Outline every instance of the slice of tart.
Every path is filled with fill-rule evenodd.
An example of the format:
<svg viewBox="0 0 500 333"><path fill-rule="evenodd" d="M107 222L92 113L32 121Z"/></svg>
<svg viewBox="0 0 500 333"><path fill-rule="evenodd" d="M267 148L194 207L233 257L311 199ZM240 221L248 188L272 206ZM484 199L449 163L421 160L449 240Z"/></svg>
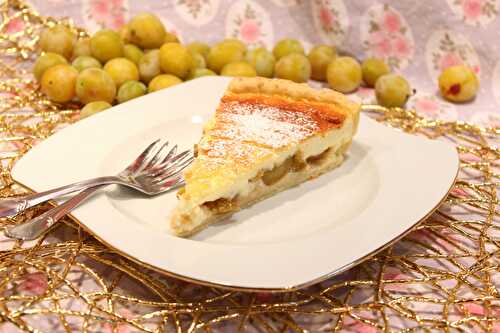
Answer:
<svg viewBox="0 0 500 333"><path fill-rule="evenodd" d="M316 90L306 85L285 80L258 78L235 78L230 84L213 117L204 127L202 138L196 147L196 158L184 174L185 186L176 194L179 201L170 219L171 228L178 236L188 236L234 212L253 204L283 190L316 177L340 165L356 131L359 117L359 105L350 101L343 95L328 89Z"/></svg>

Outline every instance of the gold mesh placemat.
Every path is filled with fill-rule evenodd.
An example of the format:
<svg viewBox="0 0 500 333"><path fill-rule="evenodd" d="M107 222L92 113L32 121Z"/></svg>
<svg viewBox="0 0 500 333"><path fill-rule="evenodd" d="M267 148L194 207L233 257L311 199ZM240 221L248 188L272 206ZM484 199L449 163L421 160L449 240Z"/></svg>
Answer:
<svg viewBox="0 0 500 333"><path fill-rule="evenodd" d="M500 128L481 128L468 123L427 120L410 111L365 105L365 111L387 125L434 139L452 140L457 146L462 161L458 181L446 200L434 214L401 241L347 272L306 289L275 294L240 292L200 286L160 275L136 264L105 247L71 221L67 220L42 239L35 242L16 242L0 236L0 331L91 332L212 332L217 330L260 332L437 332L500 332L500 218L498 208L498 195L500 150L497 146ZM0 196L6 197L27 192L10 178L10 171L14 163L35 144L64 126L78 120L78 105L55 105L39 93L30 73L32 62L36 55L35 45L41 28L61 21L40 16L20 1L4 1L0 6L1 21L0 26ZM20 222L28 216L0 219L2 227Z"/></svg>

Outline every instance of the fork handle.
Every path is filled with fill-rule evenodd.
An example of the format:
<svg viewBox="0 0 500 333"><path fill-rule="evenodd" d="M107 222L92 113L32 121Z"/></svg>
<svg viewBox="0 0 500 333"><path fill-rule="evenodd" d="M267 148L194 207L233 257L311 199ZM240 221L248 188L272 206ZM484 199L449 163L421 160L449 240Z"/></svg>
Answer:
<svg viewBox="0 0 500 333"><path fill-rule="evenodd" d="M120 178L113 176L108 177L100 177L82 181L60 187L42 192L28 195L20 197L0 200L0 217L15 215L24 210L39 204L73 192L79 191L86 188L102 185L123 182Z"/></svg>
<svg viewBox="0 0 500 333"><path fill-rule="evenodd" d="M107 185L100 185L94 187L88 188L79 193L67 201L26 222L9 228L5 230L5 234L7 237L22 240L32 240L36 239L48 231L54 224L84 201L99 189Z"/></svg>

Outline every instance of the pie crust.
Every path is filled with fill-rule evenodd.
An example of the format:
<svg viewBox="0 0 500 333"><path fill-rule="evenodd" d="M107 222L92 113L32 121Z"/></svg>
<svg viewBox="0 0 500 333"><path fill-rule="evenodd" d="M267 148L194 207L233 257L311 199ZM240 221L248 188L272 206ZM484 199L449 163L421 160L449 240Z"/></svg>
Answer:
<svg viewBox="0 0 500 333"><path fill-rule="evenodd" d="M359 105L352 102L345 96L329 89L316 90L305 84L300 84L285 80L260 78L235 78L230 84L213 117L204 127L202 139L196 146L196 158L184 174L186 186L177 193L179 201L170 218L171 229L177 236L189 236L210 224L283 190L319 176L341 164L357 129L359 118Z"/></svg>

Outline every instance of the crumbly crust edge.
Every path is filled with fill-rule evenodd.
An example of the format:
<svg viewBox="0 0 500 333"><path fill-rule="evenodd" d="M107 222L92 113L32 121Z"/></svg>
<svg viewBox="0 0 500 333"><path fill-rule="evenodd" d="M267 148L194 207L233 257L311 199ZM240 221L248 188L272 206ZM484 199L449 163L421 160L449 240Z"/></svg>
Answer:
<svg viewBox="0 0 500 333"><path fill-rule="evenodd" d="M268 192L260 196L260 195L253 199L243 203L240 208L232 212L220 215L211 213L203 223L191 229L178 227L172 224L171 221L172 230L177 236L184 237L188 237L207 227L207 226L235 213L260 201L272 196L277 193L299 184L308 180L303 180L290 185L279 182L270 186L273 188ZM339 166L344 160L343 156L351 145L352 141L351 139L338 149L335 153L336 156L340 155L343 158L337 163L330 164L326 167L320 167L308 173L307 177L310 179L317 177ZM192 224L193 218L192 213L179 214L177 218L182 219L184 226ZM173 219L177 217L174 214ZM262 191L262 187L261 189L258 191Z"/></svg>
<svg viewBox="0 0 500 333"><path fill-rule="evenodd" d="M280 79L270 79L258 77L239 77L233 79L230 83L227 92L238 94L248 93L252 93L270 95L279 95L288 97L297 100L306 100L337 105L337 111L345 112L347 116L352 116L356 118L359 112L360 105L351 101L344 95L333 90L324 88L322 89L315 89L304 83L296 83L288 80Z"/></svg>

